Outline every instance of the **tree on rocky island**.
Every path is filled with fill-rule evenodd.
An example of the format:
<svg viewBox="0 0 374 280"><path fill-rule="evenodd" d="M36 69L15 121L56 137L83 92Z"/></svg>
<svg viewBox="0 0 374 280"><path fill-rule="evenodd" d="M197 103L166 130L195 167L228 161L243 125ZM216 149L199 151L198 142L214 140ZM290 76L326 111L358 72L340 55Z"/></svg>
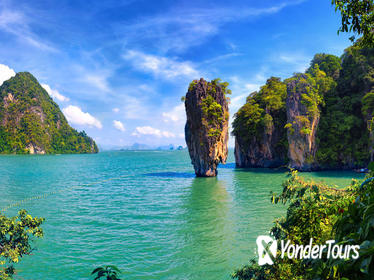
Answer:
<svg viewBox="0 0 374 280"><path fill-rule="evenodd" d="M228 150L228 129L229 113L228 108L229 98L226 96L232 92L228 89L228 83L217 79L207 82L202 78L199 80L195 80L190 83L186 97L181 99L185 102L187 121L185 127L185 137L189 152L195 171L196 176L201 177L211 177L217 175L217 167L219 163L225 163L227 158Z"/></svg>

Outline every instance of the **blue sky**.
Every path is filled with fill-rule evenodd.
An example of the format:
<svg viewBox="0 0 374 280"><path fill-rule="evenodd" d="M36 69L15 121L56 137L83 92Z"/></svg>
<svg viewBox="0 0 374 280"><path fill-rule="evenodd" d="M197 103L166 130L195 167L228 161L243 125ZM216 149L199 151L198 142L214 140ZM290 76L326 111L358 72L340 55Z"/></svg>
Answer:
<svg viewBox="0 0 374 280"><path fill-rule="evenodd" d="M217 77L229 82L232 90L230 114L234 114L245 101L246 96L258 88L271 76L286 78L296 72L305 70L314 54L323 52L341 55L344 49L350 45L347 35L336 35L341 16L333 10L330 0L224 1L136 1L132 0L72 1L4 1L0 1L0 84L16 72L29 71L40 81L63 111L73 127L79 130L84 130L104 148L118 147L130 145L136 142L154 146L170 144L185 145L183 132L185 120L184 104L179 99L185 94L190 80L199 78L213 79Z"/></svg>

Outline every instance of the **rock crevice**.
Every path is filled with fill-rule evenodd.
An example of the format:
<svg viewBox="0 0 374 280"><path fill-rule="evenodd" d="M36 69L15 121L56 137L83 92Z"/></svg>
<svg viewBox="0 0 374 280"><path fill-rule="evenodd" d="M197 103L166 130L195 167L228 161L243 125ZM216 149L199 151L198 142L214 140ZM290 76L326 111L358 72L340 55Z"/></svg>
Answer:
<svg viewBox="0 0 374 280"><path fill-rule="evenodd" d="M320 118L320 113L318 108L318 104L313 104L316 109L311 112L307 107L303 101L303 95L307 95L311 87L306 81L306 77L300 75L297 79L292 81L287 84L287 92L288 92L286 101L287 115L287 122L290 126L287 132L288 142L288 147L289 167L300 170L308 171L312 170L315 166L316 143L315 139L318 125ZM314 99L308 102L316 102Z"/></svg>

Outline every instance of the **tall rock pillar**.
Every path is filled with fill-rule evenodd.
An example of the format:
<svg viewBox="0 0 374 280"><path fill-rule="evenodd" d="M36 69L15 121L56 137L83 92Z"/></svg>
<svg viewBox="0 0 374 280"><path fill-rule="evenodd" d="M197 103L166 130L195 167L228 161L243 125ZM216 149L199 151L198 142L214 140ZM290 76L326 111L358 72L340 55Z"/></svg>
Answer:
<svg viewBox="0 0 374 280"><path fill-rule="evenodd" d="M228 83L221 83L218 79L208 82L202 79L192 81L185 98L185 104L187 119L185 127L185 137L192 163L194 167L196 176L201 177L211 177L217 175L217 167L219 163L225 163L228 155L228 124L229 118L227 94L232 92L227 89Z"/></svg>

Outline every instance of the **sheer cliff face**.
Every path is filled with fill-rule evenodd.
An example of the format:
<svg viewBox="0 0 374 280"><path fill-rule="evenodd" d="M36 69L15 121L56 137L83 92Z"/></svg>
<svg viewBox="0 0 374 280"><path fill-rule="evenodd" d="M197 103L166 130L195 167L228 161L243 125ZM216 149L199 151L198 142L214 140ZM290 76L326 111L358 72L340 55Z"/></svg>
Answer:
<svg viewBox="0 0 374 280"><path fill-rule="evenodd" d="M322 101L322 95L318 90L326 91L330 81L317 67L312 74L297 74L293 77L283 82L278 78L271 77L259 92L255 92L247 99L247 103L236 114L233 124L233 133L236 137L235 154L237 167L278 167L288 165L293 168L300 170L309 170L315 167L316 141L316 133L320 117L320 111L319 106Z"/></svg>
<svg viewBox="0 0 374 280"><path fill-rule="evenodd" d="M192 163L194 167L196 176L203 177L217 176L217 167L219 163L225 163L227 158L228 150L227 146L228 142L228 121L229 117L228 110L228 102L225 96L226 85L217 81L208 82L203 79L192 81L186 95L185 104L187 119L185 127L185 137Z"/></svg>
<svg viewBox="0 0 374 280"><path fill-rule="evenodd" d="M261 89L257 92L252 93L247 99L246 104L236 113L233 125L233 135L235 135L235 151L236 165L239 167L276 167L287 164L287 136L284 127L286 122L285 101L287 93L287 87L279 78L271 77Z"/></svg>
<svg viewBox="0 0 374 280"><path fill-rule="evenodd" d="M287 134L289 147L288 146L289 167L301 170L311 170L315 165L316 143L315 143L317 127L318 127L320 116L318 105L316 98L318 98L318 93L310 92L312 86L307 82L307 78L302 74L295 79L291 81L287 84L287 97L286 101L288 130Z"/></svg>
<svg viewBox="0 0 374 280"><path fill-rule="evenodd" d="M280 157L285 150L286 161L290 167L300 170L347 169L366 167L374 158L374 49L362 49L358 44L347 49L341 58L332 55L322 54L317 54L313 59L310 66L305 73L299 73L288 79L281 81L271 77L260 91L251 94L245 103L236 114L233 124L233 134L236 138L235 154L238 167L266 167L271 163L274 167L283 165L273 160ZM286 92L283 100L283 95L282 82L286 88ZM286 133L286 140L276 135ZM267 125L273 121L274 126ZM278 116L273 114L278 110ZM284 149L274 149L278 146Z"/></svg>
<svg viewBox="0 0 374 280"><path fill-rule="evenodd" d="M285 132L281 129L276 129L274 125L272 125L269 127L264 129L262 137L259 139L255 136L251 137L248 144L247 139L242 139L242 137L238 136L235 137L235 158L237 167L263 167L267 168L278 167L282 165L286 164L286 155L285 149L282 149L281 144L285 137Z"/></svg>

